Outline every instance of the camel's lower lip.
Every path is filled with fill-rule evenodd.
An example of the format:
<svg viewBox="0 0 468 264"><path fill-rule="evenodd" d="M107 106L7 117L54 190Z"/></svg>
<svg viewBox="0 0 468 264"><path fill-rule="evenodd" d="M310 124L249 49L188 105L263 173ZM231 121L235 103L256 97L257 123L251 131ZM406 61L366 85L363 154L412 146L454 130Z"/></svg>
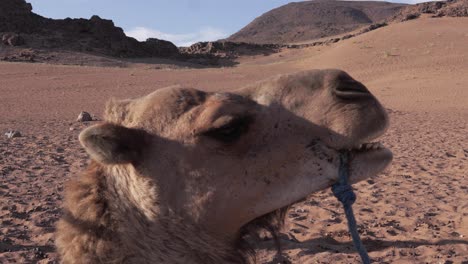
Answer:
<svg viewBox="0 0 468 264"><path fill-rule="evenodd" d="M373 164L375 166L380 166L385 167L390 164L393 159L393 154L390 150L390 149L383 147L381 147L377 149L359 150L352 150L350 151L351 155L351 160L356 161L364 162L369 165Z"/></svg>
<svg viewBox="0 0 468 264"><path fill-rule="evenodd" d="M391 162L393 158L393 154L389 149L384 147L380 142L374 142L372 143L367 143L361 144L354 148L347 149L351 155L351 159L355 161L360 161L365 162L368 164L373 164L378 166L380 165L385 167Z"/></svg>
<svg viewBox="0 0 468 264"><path fill-rule="evenodd" d="M363 149L351 150L350 153L349 167L350 171L350 182L355 183L378 174L385 170L391 163L393 159L393 155L391 151L385 147L381 147L376 149Z"/></svg>
<svg viewBox="0 0 468 264"><path fill-rule="evenodd" d="M352 162L364 162L371 167L373 165L378 167L382 166L385 167L390 164L393 159L393 155L389 148L384 147L382 143L378 142L372 142L370 143L365 143L354 145L351 147L336 149L339 152L349 152L350 156Z"/></svg>

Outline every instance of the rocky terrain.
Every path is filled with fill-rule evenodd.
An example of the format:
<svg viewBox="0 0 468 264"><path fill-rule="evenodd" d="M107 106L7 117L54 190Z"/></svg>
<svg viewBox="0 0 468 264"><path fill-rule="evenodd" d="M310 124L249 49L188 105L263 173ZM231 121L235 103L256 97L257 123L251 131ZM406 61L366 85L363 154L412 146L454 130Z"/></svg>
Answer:
<svg viewBox="0 0 468 264"><path fill-rule="evenodd" d="M388 20L399 22L414 19L419 17L424 14L432 15L430 16L435 17L442 17L446 16L453 17L468 17L468 0L446 0L448 1L434 2L429 2L412 5L406 7L402 9L394 16Z"/></svg>
<svg viewBox="0 0 468 264"><path fill-rule="evenodd" d="M258 43L281 43L281 44L298 42L327 37L349 32L364 26L382 21L394 15L406 5L385 2L349 1L320 1L315 1L293 2L270 11L257 18L238 32L227 38L228 41Z"/></svg>
<svg viewBox="0 0 468 264"><path fill-rule="evenodd" d="M267 56L271 54L279 52L284 49L298 49L316 46L321 46L328 45L360 35L388 25L385 21L381 23L374 23L344 35L327 38L321 40L311 41L299 44L261 44L242 42L234 42L222 40L221 41L203 42L199 42L194 44L189 47L179 47L181 54L191 56L199 56L202 58L210 57L215 58L226 58L235 59L242 56L249 56L262 55Z"/></svg>
<svg viewBox="0 0 468 264"><path fill-rule="evenodd" d="M172 64L178 67L231 66L237 64L233 61L240 56L267 55L278 52L285 48L301 48L313 45L323 45L351 37L351 35L335 39L330 39L305 45L263 44L254 44L242 42L220 41L196 43L189 47L178 48L170 42L157 39L151 39L141 42L126 36L121 28L115 26L111 20L102 19L98 16L94 16L89 19L51 19L45 18L32 12L32 6L23 0L5 0L0 3L0 33L1 39L0 60L12 62L41 62L57 64L68 64L127 67L133 62L127 58L164 58L172 61L162 62L152 62L158 64Z"/></svg>
<svg viewBox="0 0 468 264"><path fill-rule="evenodd" d="M270 43L281 44L289 46L322 38L337 39L336 35L345 36L349 33L366 26L385 23L400 22L417 18L424 14L429 14L434 17L461 17L468 16L468 0L458 0L436 1L410 5L383 2L361 1L333 1L314 0L316 1L293 2L270 11L258 17L242 29L225 40L233 42L243 42L261 44Z"/></svg>
<svg viewBox="0 0 468 264"><path fill-rule="evenodd" d="M241 42L219 41L213 41L209 42L199 42L192 45L188 47L182 47L178 49L184 54L209 54L220 57L233 57L255 55L261 54L266 55L277 52L282 48L286 47L285 45L275 44L257 44Z"/></svg>
<svg viewBox="0 0 468 264"><path fill-rule="evenodd" d="M268 55L279 52L284 49L294 49L328 45L360 35L395 22L400 22L417 18L424 14L430 14L435 17L448 16L468 16L468 0L450 0L442 2L432 2L415 5L405 5L382 2L340 1L312 1L292 3L273 10L259 17L240 31L225 40L195 43L189 47L177 47L171 42L152 38L142 42L126 36L121 28L115 26L112 21L93 16L89 19L48 19L34 13L32 5L23 0L1 0L0 5L0 60L12 62L41 62L58 64L130 67L136 62L150 63L162 68L169 67L175 68L186 67L198 68L203 67L220 67L236 65L238 57L247 56Z"/></svg>
<svg viewBox="0 0 468 264"><path fill-rule="evenodd" d="M128 66L129 62L123 59L128 58L165 58L173 60L172 64L186 63L190 67L197 67L197 65L214 66L229 66L234 64L231 59L245 55L271 54L278 51L281 47L277 45L253 45L245 43L223 42L201 42L188 47L179 48L169 41L151 38L143 42L127 37L122 29L115 26L111 20L102 19L98 16L93 16L89 19L48 19L32 12L33 7L24 0L1 0L0 5L0 60L14 62L40 62L66 64L109 66Z"/></svg>
<svg viewBox="0 0 468 264"><path fill-rule="evenodd" d="M178 50L176 46L170 42L156 39L149 39L144 42L140 42L132 38L126 36L124 32L121 28L115 26L111 20L103 19L98 16L93 16L89 19L51 19L45 18L32 12L32 6L24 0L2 0L0 3L0 33L4 45L13 46L23 46L35 49L44 49L51 50L55 49L71 51L94 53L99 54L118 57L170 57L178 54Z"/></svg>
<svg viewBox="0 0 468 264"><path fill-rule="evenodd" d="M241 30L225 40L196 43L189 47L178 48L184 54L211 55L216 57L231 58L261 54L266 55L278 52L282 49L294 49L328 45L363 34L388 25L390 23L396 23L418 18L422 15L429 14L434 18L447 16L452 17L461 17L468 16L468 0L447 0L449 1L429 2L413 5L403 5L381 2L361 2L355 1L351 2L337 1L313 1L292 3L273 10L259 17ZM331 14L341 17L333 21L343 27L339 29L329 23L323 28L319 28ZM294 27L307 27L303 30L308 33L299 37L289 35L294 31ZM276 30L269 25L279 23L280 30ZM316 15L316 21L312 20L308 11ZM263 35L267 36L268 40L259 40ZM300 14L298 19L290 13ZM320 32L315 35L309 35L314 32ZM293 17L295 21L287 21ZM365 14L369 19L363 18ZM307 17L301 20L301 16ZM348 20L347 15L351 15ZM362 12L355 11L360 9ZM312 29L309 27L317 27Z"/></svg>

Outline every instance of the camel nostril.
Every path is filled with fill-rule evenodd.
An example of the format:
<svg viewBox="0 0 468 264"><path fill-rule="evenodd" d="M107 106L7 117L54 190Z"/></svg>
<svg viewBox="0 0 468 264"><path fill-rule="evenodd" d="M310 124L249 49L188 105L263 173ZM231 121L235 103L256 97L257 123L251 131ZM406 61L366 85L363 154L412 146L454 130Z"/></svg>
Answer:
<svg viewBox="0 0 468 264"><path fill-rule="evenodd" d="M341 99L359 99L372 97L372 96L368 89L362 84L361 83L354 80L343 80L338 83L336 87L334 87L333 91L336 96Z"/></svg>

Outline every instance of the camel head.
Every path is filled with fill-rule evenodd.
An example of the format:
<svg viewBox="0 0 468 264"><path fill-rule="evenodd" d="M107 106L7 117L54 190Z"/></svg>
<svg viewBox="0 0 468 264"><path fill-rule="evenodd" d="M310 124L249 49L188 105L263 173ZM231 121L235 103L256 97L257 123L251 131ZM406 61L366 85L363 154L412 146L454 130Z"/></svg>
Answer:
<svg viewBox="0 0 468 264"><path fill-rule="evenodd" d="M114 180L123 190L119 193L135 205L147 219L156 219L161 215L173 215L195 223L216 236L235 236L239 229L254 219L300 200L315 192L331 186L338 178L339 156L341 150L351 150L350 173L350 182L354 183L375 175L388 166L393 158L391 152L380 144L372 142L384 133L388 125L388 117L385 110L367 88L340 70L313 70L295 74L279 76L232 92L211 93L189 88L171 87L161 89L141 98L129 100L113 100L108 103L105 116L106 122L86 129L80 134L80 141L92 158L113 174Z"/></svg>

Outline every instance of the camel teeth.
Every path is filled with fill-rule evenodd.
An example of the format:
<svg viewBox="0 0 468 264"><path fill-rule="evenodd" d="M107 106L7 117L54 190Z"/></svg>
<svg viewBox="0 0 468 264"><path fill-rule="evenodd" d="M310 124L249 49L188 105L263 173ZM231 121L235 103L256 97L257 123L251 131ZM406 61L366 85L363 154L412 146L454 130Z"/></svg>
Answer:
<svg viewBox="0 0 468 264"><path fill-rule="evenodd" d="M383 145L379 142L375 142L373 143L369 143L368 149L376 150L378 149L382 149L383 147Z"/></svg>
<svg viewBox="0 0 468 264"><path fill-rule="evenodd" d="M376 150L384 148L382 144L379 142L373 142L371 143L365 143L357 145L355 147L347 150L363 151L372 150Z"/></svg>

